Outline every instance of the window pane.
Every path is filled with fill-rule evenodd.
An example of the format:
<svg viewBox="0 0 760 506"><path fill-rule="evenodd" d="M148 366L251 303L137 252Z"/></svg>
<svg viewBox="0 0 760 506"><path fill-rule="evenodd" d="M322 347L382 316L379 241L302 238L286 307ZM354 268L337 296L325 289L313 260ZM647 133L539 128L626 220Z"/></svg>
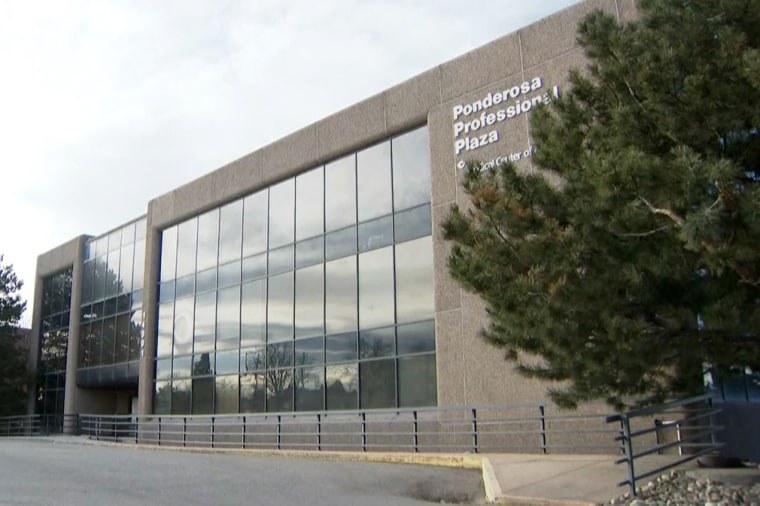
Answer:
<svg viewBox="0 0 760 506"><path fill-rule="evenodd" d="M362 252L380 248L392 244L393 240L393 220L392 216L385 216L385 217L364 223L358 225L358 238L359 252Z"/></svg>
<svg viewBox="0 0 760 506"><path fill-rule="evenodd" d="M422 238L396 245L396 301L397 319L399 323L417 321L434 318L434 299L432 245L432 236Z"/></svg>
<svg viewBox="0 0 760 506"><path fill-rule="evenodd" d="M270 187L269 226L269 248L276 248L275 247L294 242L294 207L295 187L294 180L292 178Z"/></svg>
<svg viewBox="0 0 760 506"><path fill-rule="evenodd" d="M116 320L115 317L111 317L104 320L103 331L103 347L101 353L102 364L112 364L114 360ZM63 368L65 368L65 363Z"/></svg>
<svg viewBox="0 0 760 506"><path fill-rule="evenodd" d="M247 283L242 286L241 317L241 347L245 347L265 342L266 322L266 279L262 279L254 282Z"/></svg>
<svg viewBox="0 0 760 506"><path fill-rule="evenodd" d="M193 294L195 290L194 288L195 278L195 274L191 274L177 279L175 287L175 298L180 298L188 296Z"/></svg>
<svg viewBox="0 0 760 506"><path fill-rule="evenodd" d="M271 344L266 346L267 363L266 366L269 369L288 367L293 365L294 344L293 340L279 343Z"/></svg>
<svg viewBox="0 0 760 506"><path fill-rule="evenodd" d="M194 306L194 298L186 298L176 302L174 316L174 355L180 355L192 353L193 320Z"/></svg>
<svg viewBox="0 0 760 506"><path fill-rule="evenodd" d="M289 271L293 269L294 251L294 245L289 245L287 246L269 251L268 270L270 276L276 274Z"/></svg>
<svg viewBox="0 0 760 506"><path fill-rule="evenodd" d="M318 337L316 338L305 339L295 341L295 364L298 365L324 364L324 337Z"/></svg>
<svg viewBox="0 0 760 506"><path fill-rule="evenodd" d="M214 209L199 216L198 221L198 239L197 262L197 270L203 270L217 265L218 246L219 234L219 209Z"/></svg>
<svg viewBox="0 0 760 506"><path fill-rule="evenodd" d="M213 377L192 379L192 414L209 414L213 413L213 407L214 379Z"/></svg>
<svg viewBox="0 0 760 506"><path fill-rule="evenodd" d="M241 276L241 262L239 261L234 261L225 265L221 265L218 269L218 284L220 288L240 284Z"/></svg>
<svg viewBox="0 0 760 506"><path fill-rule="evenodd" d="M323 180L323 168L319 167L296 177L296 239L298 240L322 234L324 229L323 223L324 203Z"/></svg>
<svg viewBox="0 0 760 506"><path fill-rule="evenodd" d="M435 354L398 358L399 387L399 407L412 407L435 406L437 402L437 390L436 375Z"/></svg>
<svg viewBox="0 0 760 506"><path fill-rule="evenodd" d="M219 414L230 413L238 413L238 375L222 376L215 378L215 395L214 399L215 407L214 412Z"/></svg>
<svg viewBox="0 0 760 506"><path fill-rule="evenodd" d="M357 329L357 289L356 266L356 257L352 256L325 263L325 291L326 295L325 306L325 324L327 333L339 333L345 331Z"/></svg>
<svg viewBox="0 0 760 506"><path fill-rule="evenodd" d="M135 239L135 223L131 223L122 228L121 245L124 246L133 243Z"/></svg>
<svg viewBox="0 0 760 506"><path fill-rule="evenodd" d="M177 260L177 276L179 277L194 273L196 269L195 267L197 235L197 218L193 218L178 225Z"/></svg>
<svg viewBox="0 0 760 506"><path fill-rule="evenodd" d="M167 303L159 304L158 315L157 348L157 357L172 355L172 352L173 312L174 303L171 302Z"/></svg>
<svg viewBox="0 0 760 506"><path fill-rule="evenodd" d="M135 237L136 241L141 239L145 239L146 234L147 222L147 218L143 218L135 223L135 230L136 228Z"/></svg>
<svg viewBox="0 0 760 506"><path fill-rule="evenodd" d="M132 275L134 246L130 244L124 247L121 252L119 272L119 277L118 292L123 293L130 292L132 288Z"/></svg>
<svg viewBox="0 0 760 506"><path fill-rule="evenodd" d="M293 369L268 370L266 374L267 384L267 412L293 411Z"/></svg>
<svg viewBox="0 0 760 506"><path fill-rule="evenodd" d="M396 406L395 395L395 359L386 359L374 361L364 362L360 363L361 405L361 409L391 408Z"/></svg>
<svg viewBox="0 0 760 506"><path fill-rule="evenodd" d="M330 363L348 361L355 361L357 358L357 334L353 332L328 336L326 338L326 353L325 362Z"/></svg>
<svg viewBox="0 0 760 506"><path fill-rule="evenodd" d="M243 282L264 277L267 275L267 253L262 253L264 254L257 255L244 259L242 263L242 280Z"/></svg>
<svg viewBox="0 0 760 506"><path fill-rule="evenodd" d="M140 359L141 353L141 349L143 342L143 314L142 309L131 312L130 335L130 341L129 360L131 361Z"/></svg>
<svg viewBox="0 0 760 506"><path fill-rule="evenodd" d="M213 361L214 357L213 353L202 353L193 355L192 374L194 376L203 376L212 375L214 366Z"/></svg>
<svg viewBox="0 0 760 506"><path fill-rule="evenodd" d="M358 409L358 364L348 364L326 366L326 409L331 410L339 410Z"/></svg>
<svg viewBox="0 0 760 506"><path fill-rule="evenodd" d="M145 265L144 266L145 248L145 239L136 242L135 245L134 259L133 278L133 284L132 291L143 290L144 271Z"/></svg>
<svg viewBox="0 0 760 506"><path fill-rule="evenodd" d="M295 369L295 405L296 411L322 411L324 408L324 369L321 367L310 367L308 368L299 368Z"/></svg>
<svg viewBox="0 0 760 506"><path fill-rule="evenodd" d="M171 378L172 366L172 361L171 357L169 358L156 360L156 380L167 380Z"/></svg>
<svg viewBox="0 0 760 506"><path fill-rule="evenodd" d="M200 293L203 292L216 289L217 285L217 268L215 267L198 273L196 277L196 292Z"/></svg>
<svg viewBox="0 0 760 506"><path fill-rule="evenodd" d="M324 236L319 236L296 244L295 261L296 268L299 268L324 262Z"/></svg>
<svg viewBox="0 0 760 506"><path fill-rule="evenodd" d="M91 355L92 359L91 366L97 366L101 365L102 334L103 323L101 319L92 323L91 330L92 334L91 343ZM159 313L159 327L158 338L159 350L162 350L161 343L162 330L161 321L161 313ZM171 314L170 312L169 320L171 324ZM171 344L169 342L169 354ZM171 311L171 305L169 309Z"/></svg>
<svg viewBox="0 0 760 506"><path fill-rule="evenodd" d="M368 330L361 330L359 340L359 348L360 358L375 358L395 355L395 327L390 327Z"/></svg>
<svg viewBox="0 0 760 506"><path fill-rule="evenodd" d="M387 141L357 153L358 222L392 213L391 167L390 158L390 142Z"/></svg>
<svg viewBox="0 0 760 506"><path fill-rule="evenodd" d="M263 371L266 367L266 346L257 346L250 349L241 350L240 357L240 373L244 375L257 371Z"/></svg>
<svg viewBox="0 0 760 506"><path fill-rule="evenodd" d="M172 381L172 414L189 414L191 410L191 380L187 379L187 380Z"/></svg>
<svg viewBox="0 0 760 506"><path fill-rule="evenodd" d="M172 280L161 282L159 289L159 302L169 302L175 298L175 290L176 280L172 279Z"/></svg>
<svg viewBox="0 0 760 506"><path fill-rule="evenodd" d="M330 260L343 257L349 255L354 255L357 250L357 229L355 225L351 227L336 231L326 235L325 244L325 254L326 260Z"/></svg>
<svg viewBox="0 0 760 506"><path fill-rule="evenodd" d="M215 320L216 292L210 292L196 296L194 327L194 337L193 339L195 352L212 351L214 347Z"/></svg>
<svg viewBox="0 0 760 506"><path fill-rule="evenodd" d="M261 373L257 374L251 374L240 377L240 413L257 412L264 412L266 399L266 381L265 374Z"/></svg>
<svg viewBox="0 0 760 506"><path fill-rule="evenodd" d="M236 374L238 373L239 359L240 355L238 350L229 350L231 351L218 352L216 355L215 372L217 375Z"/></svg>
<svg viewBox="0 0 760 506"><path fill-rule="evenodd" d="M393 252L391 246L359 255L359 323L361 329L385 326L394 323L393 270Z"/></svg>
<svg viewBox="0 0 760 506"><path fill-rule="evenodd" d="M115 361L115 363L119 363L128 361L129 355L129 314L122 314L117 317L116 324Z"/></svg>
<svg viewBox="0 0 760 506"><path fill-rule="evenodd" d="M105 286L107 275L107 257L104 255L96 258L95 260L96 264L95 269L95 273L93 283L93 300L99 300L103 298L105 294Z"/></svg>
<svg viewBox="0 0 760 506"><path fill-rule="evenodd" d="M430 204L426 204L396 214L394 222L395 228L395 241L398 243L429 235L432 233L431 216Z"/></svg>
<svg viewBox="0 0 760 506"><path fill-rule="evenodd" d="M296 271L295 276L296 287L295 302L295 338L306 337L324 334L324 287L323 264Z"/></svg>
<svg viewBox="0 0 760 506"><path fill-rule="evenodd" d="M242 242L243 200L237 201L221 207L220 212L219 253L219 264L221 264L241 258Z"/></svg>
<svg viewBox="0 0 760 506"><path fill-rule="evenodd" d="M265 189L244 199L244 221L243 244L243 256L248 256L254 253L265 251L267 247L268 199L268 190Z"/></svg>
<svg viewBox="0 0 760 506"><path fill-rule="evenodd" d="M240 286L235 286L230 288L219 290L217 302L217 318L216 327L217 349L229 348L238 346L240 327Z"/></svg>
<svg viewBox="0 0 760 506"><path fill-rule="evenodd" d="M430 201L430 171L428 137L428 128L424 127L398 137L392 140L393 170L394 209L397 211Z"/></svg>
<svg viewBox="0 0 760 506"><path fill-rule="evenodd" d="M279 341L287 339L292 339L294 330L293 325L293 302L294 288L293 283L294 277L292 272L269 278L269 287L267 313L267 341Z"/></svg>
<svg viewBox="0 0 760 506"><path fill-rule="evenodd" d="M169 414L171 410L171 389L170 382L166 381L159 381L155 383L155 389L153 411L156 414Z"/></svg>
<svg viewBox="0 0 760 506"><path fill-rule="evenodd" d="M95 271L95 261L90 261L85 263L84 262L81 302L84 303L88 303L92 301L92 294ZM43 312L48 312L44 309L43 307Z"/></svg>
<svg viewBox="0 0 760 506"><path fill-rule="evenodd" d="M356 222L356 189L355 154L325 165L325 210L326 230L330 231L339 229Z"/></svg>
<svg viewBox="0 0 760 506"><path fill-rule="evenodd" d="M175 356L173 359L173 374L172 372L173 379L184 378L188 378L191 376L192 364L192 356L187 356L179 357Z"/></svg>
<svg viewBox="0 0 760 506"><path fill-rule="evenodd" d="M405 325L400 325L397 330L398 334L398 355L435 351L435 329L434 321L429 321Z"/></svg>

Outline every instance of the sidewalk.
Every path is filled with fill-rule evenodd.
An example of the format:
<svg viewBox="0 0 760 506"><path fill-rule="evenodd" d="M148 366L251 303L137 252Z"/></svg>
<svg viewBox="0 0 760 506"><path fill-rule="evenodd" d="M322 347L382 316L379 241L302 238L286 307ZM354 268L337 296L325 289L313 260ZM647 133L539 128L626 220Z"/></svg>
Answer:
<svg viewBox="0 0 760 506"><path fill-rule="evenodd" d="M484 483L488 499L500 503L542 505L562 504L567 505L591 505L603 503L628 491L628 487L618 487L616 484L627 479L627 468L624 464L614 465L620 455L547 455L525 454L488 454L483 460ZM655 455L636 460L636 473L640 474L677 460L677 455Z"/></svg>

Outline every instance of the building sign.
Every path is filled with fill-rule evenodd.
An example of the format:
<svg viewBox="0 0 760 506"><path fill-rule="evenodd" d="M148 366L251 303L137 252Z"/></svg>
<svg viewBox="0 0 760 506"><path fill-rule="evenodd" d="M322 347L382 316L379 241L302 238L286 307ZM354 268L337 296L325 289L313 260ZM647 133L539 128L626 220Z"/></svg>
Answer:
<svg viewBox="0 0 760 506"><path fill-rule="evenodd" d="M483 97L471 103L461 103L453 106L453 148L456 156L460 157L465 154L496 143L502 138L497 128L499 124L527 113L539 104L548 104L554 98L559 98L559 87L555 86L549 91L544 86L543 79L537 76L520 84L498 91L489 92ZM515 161L532 154L534 148L531 146L524 150L499 157L500 161ZM465 167L465 162L461 160L456 164L460 168Z"/></svg>

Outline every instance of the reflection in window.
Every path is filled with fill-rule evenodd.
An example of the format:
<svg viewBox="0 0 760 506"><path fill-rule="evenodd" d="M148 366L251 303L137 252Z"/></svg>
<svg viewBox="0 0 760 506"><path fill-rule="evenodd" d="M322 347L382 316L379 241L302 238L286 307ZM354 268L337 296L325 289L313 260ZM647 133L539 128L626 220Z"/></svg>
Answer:
<svg viewBox="0 0 760 506"><path fill-rule="evenodd" d="M296 287L295 300L295 338L297 338L324 334L323 324L324 318L324 284L323 267L322 264L296 271L295 276Z"/></svg>
<svg viewBox="0 0 760 506"><path fill-rule="evenodd" d="M394 309L393 304L394 298L393 275L393 249L389 247L364 253L359 255L359 326L363 329L383 326L394 323Z"/></svg>
<svg viewBox="0 0 760 506"><path fill-rule="evenodd" d="M326 333L337 333L357 329L357 319L356 258L353 256L325 263L325 329Z"/></svg>
<svg viewBox="0 0 760 506"><path fill-rule="evenodd" d="M289 179L270 187L269 226L269 249L290 243L294 241L294 210L295 204L294 199L295 187L293 179Z"/></svg>
<svg viewBox="0 0 760 506"><path fill-rule="evenodd" d="M396 381L395 360L391 359L384 359L360 363L361 407L363 409L388 408L396 406L395 391Z"/></svg>
<svg viewBox="0 0 760 506"><path fill-rule="evenodd" d="M357 153L357 175L358 221L361 222L392 213L392 206L390 148L390 142L387 141Z"/></svg>
<svg viewBox="0 0 760 506"><path fill-rule="evenodd" d="M303 367L295 369L294 375L295 389L295 407L296 411L320 411L324 409L324 371L322 367Z"/></svg>
<svg viewBox="0 0 760 506"><path fill-rule="evenodd" d="M172 414L186 414L191 412L191 380L187 379L185 380L174 380L172 383L172 388L171 411Z"/></svg>
<svg viewBox="0 0 760 506"><path fill-rule="evenodd" d="M174 312L174 355L180 355L188 354L192 352L193 318L193 306L194 302L191 297L190 299L183 299L176 302Z"/></svg>
<svg viewBox="0 0 760 506"><path fill-rule="evenodd" d="M157 347L157 356L159 357L171 355L172 351L173 315L173 302L163 303L159 305L158 316Z"/></svg>
<svg viewBox="0 0 760 506"><path fill-rule="evenodd" d="M261 344L265 343L266 322L266 279L263 279L247 283L242 286L241 317L241 347L247 347L256 344Z"/></svg>
<svg viewBox="0 0 760 506"><path fill-rule="evenodd" d="M355 363L351 364L332 365L326 367L326 409L331 410L339 410L358 409L359 404L358 399L358 365Z"/></svg>
<svg viewBox="0 0 760 506"><path fill-rule="evenodd" d="M398 358L399 392L399 407L431 406L436 405L436 379L435 354L415 356Z"/></svg>
<svg viewBox="0 0 760 506"><path fill-rule="evenodd" d="M243 200L239 200L221 208L220 213L219 236L219 264L223 264L241 258L242 244Z"/></svg>
<svg viewBox="0 0 760 506"><path fill-rule="evenodd" d="M224 289L218 291L217 308L216 334L217 342L217 349L229 348L238 346L240 327L240 286L232 286L234 287Z"/></svg>
<svg viewBox="0 0 760 506"><path fill-rule="evenodd" d="M398 243L422 237L431 235L431 210L429 204L420 206L397 213L394 218L395 234L395 241Z"/></svg>
<svg viewBox="0 0 760 506"><path fill-rule="evenodd" d="M182 223L178 226L178 230L176 273L177 277L179 277L194 273L196 269L195 261L196 257L197 229L197 220L195 218Z"/></svg>
<svg viewBox="0 0 760 506"><path fill-rule="evenodd" d="M240 413L255 412L264 412L266 408L266 377L262 372L257 374L248 374L240 376Z"/></svg>
<svg viewBox="0 0 760 506"><path fill-rule="evenodd" d="M391 356L395 355L395 327L388 327L379 329L363 330L360 332L359 343L359 348L360 358L375 358Z"/></svg>
<svg viewBox="0 0 760 506"><path fill-rule="evenodd" d="M329 232L356 223L356 188L355 155L351 155L344 158L328 164L325 167L325 229Z"/></svg>
<svg viewBox="0 0 760 506"><path fill-rule="evenodd" d="M243 244L243 256L246 257L252 254L262 252L267 249L268 227L268 190L264 189L244 199L244 221Z"/></svg>
<svg viewBox="0 0 760 506"><path fill-rule="evenodd" d="M293 272L288 273L275 276L269 278L269 287L267 313L268 318L267 335L268 341L279 341L293 338L293 287Z"/></svg>
<svg viewBox="0 0 760 506"><path fill-rule="evenodd" d="M198 219L197 262L196 269L201 270L217 265L219 233L219 209L214 209L199 216Z"/></svg>
<svg viewBox="0 0 760 506"><path fill-rule="evenodd" d="M194 326L194 335L193 339L195 352L213 351L214 347L215 314L216 296L216 292L210 292L196 296Z"/></svg>
<svg viewBox="0 0 760 506"><path fill-rule="evenodd" d="M170 414L171 410L171 383L168 381L157 381L155 384L155 390L153 398L154 403L153 408L153 412L156 414Z"/></svg>
<svg viewBox="0 0 760 506"><path fill-rule="evenodd" d="M395 138L392 141L394 209L397 211L425 203L430 202L430 171L428 143L428 128L421 128Z"/></svg>
<svg viewBox="0 0 760 506"><path fill-rule="evenodd" d="M228 376L217 376L215 380L214 413L238 413L238 375L230 375Z"/></svg>
<svg viewBox="0 0 760 506"><path fill-rule="evenodd" d="M323 184L323 171L321 167L297 176L295 180L296 188L296 240L300 240L322 234L324 229L323 222L324 193Z"/></svg>
<svg viewBox="0 0 760 506"><path fill-rule="evenodd" d="M430 197L426 128L388 140L286 180L163 231L159 321L159 351L168 357L173 350L174 368L169 378L163 371L158 381L175 381L176 401L169 396L171 412L218 413L336 409L376 408L435 404L435 348ZM89 271L84 292L101 295L81 313L89 330L83 359L100 363L104 343L111 359L122 360L125 315L140 316L142 292L118 288L124 299L106 296L109 274L121 275L120 283L129 283L130 255L134 255L133 284L138 287L138 269L142 278L144 238L126 226L119 236L122 245L131 244L133 232L142 249L108 248L108 237L88 244ZM131 330L127 353L132 356ZM64 320L61 313L50 324Z"/></svg>
<svg viewBox="0 0 760 506"><path fill-rule="evenodd" d="M277 370L270 370L266 372L267 386L267 411L273 412L286 411L293 411L293 369L279 369Z"/></svg>
<svg viewBox="0 0 760 506"><path fill-rule="evenodd" d="M398 322L410 322L433 318L434 314L434 299L432 245L432 236L422 238L396 245L396 272L397 294L396 306Z"/></svg>

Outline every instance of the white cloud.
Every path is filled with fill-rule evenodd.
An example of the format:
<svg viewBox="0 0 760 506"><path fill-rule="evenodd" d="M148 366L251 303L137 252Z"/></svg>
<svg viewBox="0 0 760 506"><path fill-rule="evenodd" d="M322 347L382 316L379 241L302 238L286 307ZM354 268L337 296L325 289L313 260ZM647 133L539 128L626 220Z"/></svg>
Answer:
<svg viewBox="0 0 760 506"><path fill-rule="evenodd" d="M4 72L0 84L0 176L2 225L0 229L0 250L28 284L23 295L31 301L36 255L82 233L99 234L145 212L148 200L359 100L575 2L568 0L538 2L494 2L469 6L457 0L411 2L384 0L347 1L263 0L257 2L184 0L91 2L86 0L18 2L0 0L4 14L0 18L0 63Z"/></svg>

